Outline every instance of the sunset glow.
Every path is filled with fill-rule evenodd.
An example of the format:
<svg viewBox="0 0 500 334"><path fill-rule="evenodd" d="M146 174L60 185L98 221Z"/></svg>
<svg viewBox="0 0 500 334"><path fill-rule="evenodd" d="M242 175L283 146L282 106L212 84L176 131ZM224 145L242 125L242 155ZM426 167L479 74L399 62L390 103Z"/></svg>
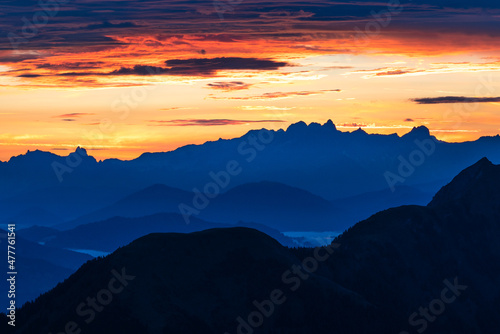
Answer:
<svg viewBox="0 0 500 334"><path fill-rule="evenodd" d="M398 1L353 3L335 2L285 2L237 1L223 7L216 1L151 1L129 2L79 0L54 2L49 0L45 9L35 5L1 5L0 68L0 161L30 150L39 149L65 155L82 145L98 159L112 158L132 159L144 152L171 150L183 145L239 136L254 128L280 129L298 121L323 123L330 118L340 131L353 131L360 127L371 133L406 133L415 126L426 125L439 140L464 141L500 134L500 63L497 21L500 9L496 4L477 4L481 9L442 0L440 4L417 1L407 3Z"/></svg>

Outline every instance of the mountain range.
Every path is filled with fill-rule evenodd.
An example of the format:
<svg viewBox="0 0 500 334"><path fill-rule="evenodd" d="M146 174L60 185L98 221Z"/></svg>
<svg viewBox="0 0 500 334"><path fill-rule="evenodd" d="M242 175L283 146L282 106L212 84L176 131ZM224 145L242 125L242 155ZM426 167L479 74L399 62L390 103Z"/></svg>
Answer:
<svg viewBox="0 0 500 334"><path fill-rule="evenodd" d="M54 289L18 310L18 333L59 332L69 329L95 333L254 333L423 333L497 333L500 329L500 271L496 265L500 259L500 168L484 158L461 172L437 193L427 206L410 205L384 210L356 224L334 240L330 246L321 248L287 248L262 232L246 228L218 228L188 234L155 233L144 236L106 257L90 261Z"/></svg>
<svg viewBox="0 0 500 334"><path fill-rule="evenodd" d="M216 198L199 214L198 218L231 222L242 220L261 220L255 222L264 224L272 220L275 228L282 230L285 225L301 230L310 229L312 225L288 222L291 214L275 219L279 212L267 217L246 212L244 217L234 217L233 213L219 210L233 204L232 194L241 197L262 196L261 192L275 192L276 196L288 186L291 192L304 191L299 196L316 196L316 205L324 206L317 211L316 222L333 218L339 231L381 210L394 206L409 204L425 205L431 200L432 195L463 169L483 157L487 157L494 162L500 163L500 137L483 137L473 142L449 143L437 140L424 126L416 127L404 136L369 134L360 129L352 132L338 131L331 120L324 124L299 122L291 125L285 130L253 130L239 138L210 142L200 145L188 145L169 152L145 153L129 162L113 159L98 161L81 148L65 157L42 151L30 151L0 164L0 223L16 222L27 227L32 225L74 227L80 222L90 222L109 217L118 204L131 199L126 197L135 193L137 202L142 192L161 191L166 198L165 208L152 208L148 214L163 212L180 212L175 206L180 202L193 208L193 193L215 192ZM154 185L165 185L165 190L154 189ZM323 231L318 222L314 228ZM280 207L285 207L283 199ZM316 214L310 211L309 217ZM291 204L285 209L290 211Z"/></svg>
<svg viewBox="0 0 500 334"><path fill-rule="evenodd" d="M336 235L380 211L409 204L433 207L432 193L452 179L456 171L476 157L483 155L500 162L499 137L485 137L469 143L448 143L436 140L425 127L415 128L406 135L371 135L359 130L349 133L338 131L332 121L323 124L298 122L285 130L254 130L239 138L183 147L171 152L145 154L131 161L109 160L99 161L88 155L86 149L80 148L66 157L40 151L29 152L0 164L0 223L16 222L20 240L22 265L30 275L22 275L19 282L22 292L17 296L20 304L34 299L68 277L84 262L96 256L110 253L149 233L168 232L190 233L215 228L250 227L269 235L285 247L312 246L325 242L301 237L288 237L289 232L325 232ZM460 190L452 189L444 197L460 196ZM475 199L468 198L459 209L467 208Z"/></svg>

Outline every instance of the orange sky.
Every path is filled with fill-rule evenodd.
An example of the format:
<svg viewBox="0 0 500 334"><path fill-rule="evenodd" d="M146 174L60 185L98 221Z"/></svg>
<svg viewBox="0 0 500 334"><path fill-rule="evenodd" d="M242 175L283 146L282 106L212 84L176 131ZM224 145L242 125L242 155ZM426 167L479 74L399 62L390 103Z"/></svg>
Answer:
<svg viewBox="0 0 500 334"><path fill-rule="evenodd" d="M356 6L359 19L348 26L345 20L314 20L322 13L296 7L277 13L271 10L258 16L261 22L237 21L238 15L253 13L250 4L242 4L239 11L224 12L224 19L214 18L209 5L197 10L196 20L185 22L167 14L163 17L134 16L121 20L106 20L84 16L74 24L57 15L33 37L13 48L0 39L0 161L36 148L65 155L79 145L87 148L99 159L112 157L131 159L146 151L167 151L182 145L238 136L254 128L284 128L299 120L322 123L331 118L341 131L352 131L362 126L369 133L407 133L413 126L426 125L440 140L463 141L500 133L499 39L496 35L477 28L481 16L474 9L446 10L450 20L448 26L424 15L413 24L407 18L423 12L416 5L391 14L391 22L385 27ZM471 21L469 29L454 29L453 16L466 16L465 26ZM22 30L12 18L10 28L20 34ZM494 24L498 12L494 7L489 18ZM387 4L375 4L387 15ZM467 97L458 102L448 97ZM379 32L365 29L377 27ZM177 6L187 6L183 1Z"/></svg>

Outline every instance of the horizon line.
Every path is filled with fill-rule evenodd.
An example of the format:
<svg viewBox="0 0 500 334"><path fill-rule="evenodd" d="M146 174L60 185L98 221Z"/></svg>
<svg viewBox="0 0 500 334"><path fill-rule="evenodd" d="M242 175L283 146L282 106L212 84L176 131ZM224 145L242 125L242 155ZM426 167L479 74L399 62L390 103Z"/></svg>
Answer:
<svg viewBox="0 0 500 334"><path fill-rule="evenodd" d="M430 137L434 137L438 141L446 143L455 144L473 142L477 141L483 138L492 138L500 136L499 134L492 136L481 136L474 140L456 141L449 142L444 140L440 140L433 136L431 132L448 132L452 131L456 132L461 130L432 130L428 127L424 125L403 127L404 126L372 126L364 124L348 125L344 123L337 125L330 119L324 123L314 122L307 123L304 121L300 121L290 124L286 129L282 128L276 130L264 128L256 128L249 130L239 137L225 138L220 137L218 140L207 140L199 144L192 143L181 145L173 149L165 151L145 151L133 158L129 159L122 159L111 157L99 160L96 159L97 162L103 162L107 160L132 161L138 159L144 154L169 153L188 146L202 146L206 144L224 140L228 141L242 138L251 132L263 130L272 131L276 133L281 131L288 132L292 126L302 125L303 123L308 129L312 126L319 126L322 128L328 128L344 134L350 134L363 132L368 136L378 135L379 136L396 136L401 139L406 135L418 129L426 129L429 133ZM70 148L52 148L46 151L39 148L29 149L24 153L12 156L7 160L0 160L1 163L7 163L13 158L23 156L33 152L40 152L53 154L59 157L67 157L72 154L76 153L79 149L83 149L87 154L87 151L98 151L103 149L98 147L94 148L76 144L74 150ZM401 136L396 132L387 134L378 132L368 133L363 129L408 129L410 130ZM71 152L67 155L60 155L51 151L66 151ZM355 129L352 131L342 131L338 129ZM45 144L45 146L54 146L50 145ZM86 154L90 157L96 157Z"/></svg>

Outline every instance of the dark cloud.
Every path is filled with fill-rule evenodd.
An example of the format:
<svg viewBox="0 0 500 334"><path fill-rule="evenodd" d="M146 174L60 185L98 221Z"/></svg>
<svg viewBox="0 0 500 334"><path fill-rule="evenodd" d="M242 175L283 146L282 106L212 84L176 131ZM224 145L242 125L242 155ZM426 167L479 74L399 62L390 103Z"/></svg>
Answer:
<svg viewBox="0 0 500 334"><path fill-rule="evenodd" d="M221 70L276 70L282 67L289 66L290 64L286 62L280 62L268 59L233 57L220 57L216 58L196 58L183 60L179 59L167 60L165 63L171 73L179 73L183 75L187 75L184 73L202 74L209 75Z"/></svg>
<svg viewBox="0 0 500 334"><path fill-rule="evenodd" d="M238 36L226 34L211 34L207 35L198 35L194 36L197 40L204 41L211 41L228 43L232 43L245 39L241 36Z"/></svg>
<svg viewBox="0 0 500 334"><path fill-rule="evenodd" d="M461 103L483 103L500 102L500 97L475 97L453 96L447 96L443 97L423 98L412 99L412 101L418 104L440 104Z"/></svg>
<svg viewBox="0 0 500 334"><path fill-rule="evenodd" d="M100 29L115 28L128 28L139 27L139 26L132 22L126 22L118 23L114 24L108 21L104 21L104 22L97 24L92 24L88 25L83 29L92 30Z"/></svg>
<svg viewBox="0 0 500 334"><path fill-rule="evenodd" d="M85 62L65 63L57 64L45 63L36 65L37 70L38 69L42 69L63 70L68 70L81 69L79 70L88 69L94 69L99 68L99 66L106 64L103 62L97 61L95 62Z"/></svg>
<svg viewBox="0 0 500 334"><path fill-rule="evenodd" d="M104 75L108 76L133 75L145 76L150 75L164 75L187 76L207 76L216 75L218 71L229 70L276 70L289 64L285 62L280 62L268 59L231 57L220 57L218 58L208 58L176 59L165 61L166 67L139 65L135 65L133 68L125 67L107 73L89 72L67 72L59 74L59 76L79 76Z"/></svg>
<svg viewBox="0 0 500 334"><path fill-rule="evenodd" d="M170 69L155 66L137 65L136 65L132 68L127 68L123 67L118 70L113 71L109 73L103 74L106 75L138 75L142 76L149 75L156 75L167 74L168 70Z"/></svg>
<svg viewBox="0 0 500 334"><path fill-rule="evenodd" d="M22 74L17 76L17 77L24 78L36 78L42 76L42 75L35 74L31 74L27 73L29 74Z"/></svg>
<svg viewBox="0 0 500 334"><path fill-rule="evenodd" d="M167 31L172 35L190 35L194 40L211 41L218 43L232 43L261 36L271 39L294 38L307 40L310 35L329 32L333 35L351 34L355 27L363 29L368 21L374 21L373 14L390 9L389 1L334 1L314 0L306 2L299 1L272 0L267 2L247 0L233 4L228 3L224 12L224 20L219 20L218 10L213 0L136 1L101 0L103 1L80 1L64 4L56 11L50 13L48 22L41 27L37 27L36 35L27 39L28 49L51 49L59 47L68 47L68 40L81 48L92 46L108 47L116 42L106 36L114 36L113 32L121 32L125 35L133 35L139 27L143 35L161 35ZM391 25L385 29L387 33L391 31L398 34L404 34L410 31L415 32L443 31L473 33L482 33L488 35L498 35L498 14L500 3L488 0L471 1L467 0L400 0L404 9L400 14L391 16ZM32 22L33 14L43 10L38 1L4 1L1 8L3 28L8 27L6 33L0 34L0 49L12 49L8 36L9 31L22 37L23 17ZM304 43L303 48L316 48Z"/></svg>
<svg viewBox="0 0 500 334"><path fill-rule="evenodd" d="M175 120L171 120L165 121L157 120L149 121L155 125L160 126L215 126L234 125L238 125L252 123L281 123L286 121L280 120L244 120L222 119L179 119Z"/></svg>
<svg viewBox="0 0 500 334"><path fill-rule="evenodd" d="M243 90L248 89L254 85L238 81L233 81L231 82L216 82L207 84L207 87L212 89L216 89L226 91Z"/></svg>
<svg viewBox="0 0 500 334"><path fill-rule="evenodd" d="M403 121L408 122L413 122L415 121L411 118L407 118Z"/></svg>

